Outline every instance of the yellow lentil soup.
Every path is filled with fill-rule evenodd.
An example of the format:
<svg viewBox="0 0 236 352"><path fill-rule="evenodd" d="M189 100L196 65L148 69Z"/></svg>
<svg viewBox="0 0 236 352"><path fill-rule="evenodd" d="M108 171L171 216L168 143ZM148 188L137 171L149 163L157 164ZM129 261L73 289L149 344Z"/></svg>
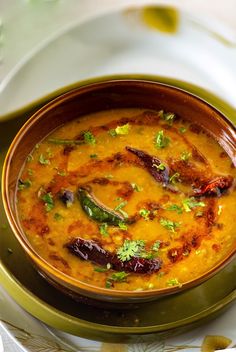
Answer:
<svg viewBox="0 0 236 352"><path fill-rule="evenodd" d="M197 125L184 121L172 112L146 110L142 109L115 109L86 115L61 126L35 147L26 160L19 178L17 196L18 213L22 228L34 249L51 265L69 276L96 286L122 290L146 290L179 286L204 274L225 258L235 245L234 217L236 204L234 184L235 170L229 157L213 138Z"/></svg>

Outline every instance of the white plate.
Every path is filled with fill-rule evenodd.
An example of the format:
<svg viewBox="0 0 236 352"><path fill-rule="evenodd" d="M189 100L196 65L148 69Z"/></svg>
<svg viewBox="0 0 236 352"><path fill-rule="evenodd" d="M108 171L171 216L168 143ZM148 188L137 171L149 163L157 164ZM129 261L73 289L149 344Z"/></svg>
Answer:
<svg viewBox="0 0 236 352"><path fill-rule="evenodd" d="M4 329L21 349L20 350L26 352L105 352L173 352L177 351L190 352L200 352L203 341L206 335L212 336L215 342L218 335L226 337L232 340L230 347L236 347L236 332L235 328L236 316L236 304L219 318L209 324L178 337L158 341L151 343L143 343L141 339L138 344L120 345L115 345L88 340L77 337L49 328L45 325L34 318L17 305L4 291L0 289L0 304L1 320L0 324Z"/></svg>
<svg viewBox="0 0 236 352"><path fill-rule="evenodd" d="M235 83L236 79L236 49L225 45L197 24L200 20L189 15L182 14L179 30L175 35L165 35L146 27L135 12L128 16L121 11L90 20L64 33L39 51L27 61L20 63L14 73L2 82L2 90L0 97L1 115L11 112L37 99L54 90L79 80L108 74L127 73L135 73L156 74L184 80L198 85L212 91L226 100L236 107ZM4 328L24 351L31 352L84 351L116 351L111 345L90 341L51 329L34 318L19 307L5 292L0 290L0 308L2 323ZM140 352L172 352L178 350L199 352L205 335L224 335L232 340L231 347L236 343L236 304L223 315L208 325L176 338L156 342L148 345L144 344L124 346L117 346L117 351Z"/></svg>
<svg viewBox="0 0 236 352"><path fill-rule="evenodd" d="M236 107L236 95L235 91L236 73L235 65L236 59L236 47L228 45L215 36L212 30L205 30L205 20L198 17L185 14L181 14L179 30L173 35L164 34L149 28L142 22L137 11L128 14L124 10L118 12L91 19L69 30L64 32L39 50L24 58L3 80L0 85L0 116L16 110L29 103L63 86L85 79L109 74L130 73L139 73L160 75L187 81L203 87L215 93L229 102ZM208 28L213 27L208 18Z"/></svg>

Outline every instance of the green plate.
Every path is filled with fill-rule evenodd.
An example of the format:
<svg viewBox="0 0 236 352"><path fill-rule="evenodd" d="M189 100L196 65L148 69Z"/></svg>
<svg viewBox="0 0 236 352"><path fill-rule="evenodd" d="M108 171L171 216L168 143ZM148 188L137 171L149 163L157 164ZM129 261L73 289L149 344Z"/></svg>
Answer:
<svg viewBox="0 0 236 352"><path fill-rule="evenodd" d="M156 302L144 303L131 310L107 310L92 307L82 303L76 303L52 287L35 271L17 242L8 225L1 201L0 208L0 282L3 286L14 299L19 304L34 316L53 327L75 335L97 340L116 342L131 342L136 340L138 335L143 335L143 338L148 340L175 334L180 333L197 326L211 319L236 299L236 260L230 263L226 268L209 280L196 288L184 292L180 294L160 299ZM64 88L16 112L11 120L0 124L0 146L1 150L0 163L2 168L5 153L12 139L20 127L33 111L50 99L73 88L90 83L92 80L76 84ZM227 104L215 96L195 86L182 82L164 78L140 75L136 76L129 75L95 79L101 81L108 78L142 78L170 84L187 90L199 96L220 110L233 121L236 122L236 111Z"/></svg>

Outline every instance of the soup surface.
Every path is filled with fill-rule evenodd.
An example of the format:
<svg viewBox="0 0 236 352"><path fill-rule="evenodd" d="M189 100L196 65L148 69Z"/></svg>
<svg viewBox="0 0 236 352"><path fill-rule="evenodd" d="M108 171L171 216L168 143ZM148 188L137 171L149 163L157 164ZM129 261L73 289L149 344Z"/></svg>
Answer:
<svg viewBox="0 0 236 352"><path fill-rule="evenodd" d="M90 284L111 289L130 290L145 290L181 285L205 273L218 263L235 247L236 239L234 222L236 203L234 184L235 170L230 159L217 142L198 126L182 120L173 113L138 109L121 109L101 112L85 116L61 126L34 148L24 165L19 179L17 195L18 213L23 230L35 251L54 267L70 276Z"/></svg>

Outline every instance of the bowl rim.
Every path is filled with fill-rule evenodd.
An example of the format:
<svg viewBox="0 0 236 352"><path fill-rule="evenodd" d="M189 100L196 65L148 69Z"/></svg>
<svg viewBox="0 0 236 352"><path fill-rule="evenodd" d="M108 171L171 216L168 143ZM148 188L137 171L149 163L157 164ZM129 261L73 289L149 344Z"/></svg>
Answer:
<svg viewBox="0 0 236 352"><path fill-rule="evenodd" d="M23 231L12 212L10 202L10 198L8 190L8 179L11 163L11 158L25 134L44 114L64 102L74 97L79 93L88 91L90 89L95 90L101 86L119 83L127 84L131 83L142 84L165 87L191 97L215 112L220 119L236 133L236 126L222 112L206 101L198 96L186 90L167 83L160 82L147 79L125 78L110 78L99 81L91 82L87 84L77 87L66 92L51 100L37 110L22 126L14 138L8 150L4 161L2 173L2 198L5 212L11 228L16 238L24 250L38 267L53 275L62 282L68 284L72 287L76 287L82 290L83 294L89 296L88 293L98 294L106 297L110 299L115 298L125 298L129 299L146 298L154 297L158 298L169 294L181 292L186 289L197 286L203 282L210 278L223 268L232 260L236 253L236 248L232 249L225 257L202 275L187 281L180 285L153 289L147 289L140 291L119 290L100 287L86 283L78 279L72 277L62 272L54 267L41 257L26 238ZM45 135L43 139L47 136Z"/></svg>

